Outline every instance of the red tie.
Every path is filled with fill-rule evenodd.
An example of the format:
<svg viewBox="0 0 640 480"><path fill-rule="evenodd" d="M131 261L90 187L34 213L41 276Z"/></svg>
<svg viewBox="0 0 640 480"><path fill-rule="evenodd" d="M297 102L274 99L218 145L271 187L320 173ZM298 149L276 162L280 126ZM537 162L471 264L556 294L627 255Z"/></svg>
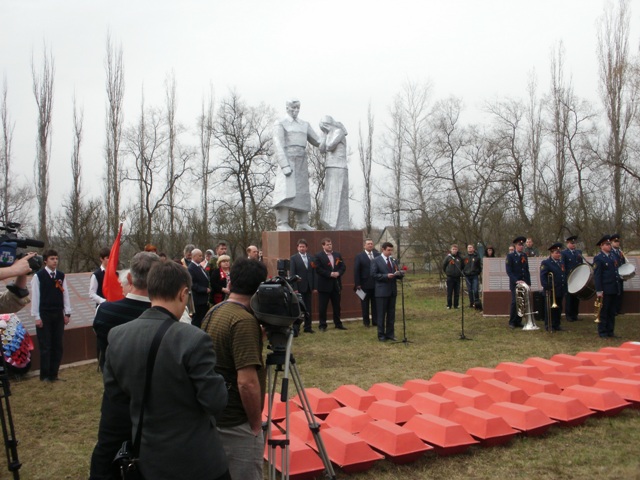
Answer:
<svg viewBox="0 0 640 480"><path fill-rule="evenodd" d="M387 258L387 265L389 272L390 272L394 271L392 269L391 263L389 258Z"/></svg>

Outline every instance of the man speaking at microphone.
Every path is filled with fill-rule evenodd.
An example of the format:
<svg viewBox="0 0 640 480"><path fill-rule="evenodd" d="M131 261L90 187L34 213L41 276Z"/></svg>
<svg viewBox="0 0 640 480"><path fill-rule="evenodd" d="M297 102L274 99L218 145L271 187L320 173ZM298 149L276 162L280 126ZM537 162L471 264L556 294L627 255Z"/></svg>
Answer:
<svg viewBox="0 0 640 480"><path fill-rule="evenodd" d="M384 242L381 246L381 255L375 258L371 263L371 275L375 280L375 298L377 310L377 317L378 339L382 342L388 340L397 341L394 331L395 319L395 307L397 296L397 280L402 277L402 273L398 268L397 262L392 257L394 248L392 244L388 242Z"/></svg>

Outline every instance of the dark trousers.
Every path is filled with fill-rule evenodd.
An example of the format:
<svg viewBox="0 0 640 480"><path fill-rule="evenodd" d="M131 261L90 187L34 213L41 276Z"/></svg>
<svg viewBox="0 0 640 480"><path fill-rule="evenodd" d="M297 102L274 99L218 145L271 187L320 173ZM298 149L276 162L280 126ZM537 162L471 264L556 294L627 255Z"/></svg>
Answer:
<svg viewBox="0 0 640 480"><path fill-rule="evenodd" d="M578 319L579 303L580 302L579 298L573 295L567 294L565 297L565 315L568 321L574 321Z"/></svg>
<svg viewBox="0 0 640 480"><path fill-rule="evenodd" d="M116 478L120 478L117 469L114 469L112 462L116 454L124 441L131 440L132 428L128 404L113 403L103 392L101 412L98 434L98 440L91 457L90 472L89 480L112 480Z"/></svg>
<svg viewBox="0 0 640 480"><path fill-rule="evenodd" d="M40 380L48 379L53 380L57 378L63 352L64 316L63 310L56 312L51 312L41 311L42 328L37 328L37 335L40 353Z"/></svg>
<svg viewBox="0 0 640 480"><path fill-rule="evenodd" d="M332 306L333 314L333 321L335 326L343 325L340 318L340 301L341 295L339 290L335 289L330 292L319 292L319 325L322 329L327 327L327 308L330 300Z"/></svg>
<svg viewBox="0 0 640 480"><path fill-rule="evenodd" d="M395 320L395 308L397 295L386 297L376 297L375 299L377 310L377 321L378 337L379 339L383 338L391 339L395 336L394 332Z"/></svg>
<svg viewBox="0 0 640 480"><path fill-rule="evenodd" d="M544 292L546 296L545 309L545 327L548 331L549 327L549 318L551 321L551 328L554 330L558 330L560 326L561 320L561 315L562 295L558 295L556 292L556 299L557 308L551 308L553 301L553 296L551 291Z"/></svg>
<svg viewBox="0 0 640 480"><path fill-rule="evenodd" d="M446 284L447 288L447 306L450 307L453 305L456 309L459 305L460 293L460 277L447 276Z"/></svg>
<svg viewBox="0 0 640 480"><path fill-rule="evenodd" d="M514 326L522 326L522 318L517 314L516 297L516 293L515 286L511 286L511 297L512 295L510 310L510 314L509 325Z"/></svg>
<svg viewBox="0 0 640 480"><path fill-rule="evenodd" d="M203 303L205 304L194 305L195 310L192 318L192 324L198 328L200 328L204 317L209 310L208 303Z"/></svg>
<svg viewBox="0 0 640 480"><path fill-rule="evenodd" d="M305 306L304 329L306 332L312 329L312 291L308 291L303 293L301 291L300 294Z"/></svg>
<svg viewBox="0 0 640 480"><path fill-rule="evenodd" d="M371 322L374 326L377 325L377 302L375 296L375 289L362 289L366 293L366 297L361 301L362 315L364 325L369 326ZM369 316L371 311L371 317Z"/></svg>
<svg viewBox="0 0 640 480"><path fill-rule="evenodd" d="M615 302L616 308L616 314L621 314L622 312L622 308L624 289L624 282L619 280L618 285L618 294L616 297L616 304Z"/></svg>
<svg viewBox="0 0 640 480"><path fill-rule="evenodd" d="M600 337L612 337L614 333L617 299L618 295L614 294L604 294L602 307L600 313L600 323L597 324L598 328L598 333Z"/></svg>

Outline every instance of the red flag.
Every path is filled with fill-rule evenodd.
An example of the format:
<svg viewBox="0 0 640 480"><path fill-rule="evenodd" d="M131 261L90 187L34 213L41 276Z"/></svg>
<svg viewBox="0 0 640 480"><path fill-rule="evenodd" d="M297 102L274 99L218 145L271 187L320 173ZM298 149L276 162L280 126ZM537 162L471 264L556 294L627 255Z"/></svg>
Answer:
<svg viewBox="0 0 640 480"><path fill-rule="evenodd" d="M119 255L123 223L120 222L119 231L111 249L108 264L105 273L102 290L107 301L116 301L123 298L122 287L120 284L116 270L119 262Z"/></svg>

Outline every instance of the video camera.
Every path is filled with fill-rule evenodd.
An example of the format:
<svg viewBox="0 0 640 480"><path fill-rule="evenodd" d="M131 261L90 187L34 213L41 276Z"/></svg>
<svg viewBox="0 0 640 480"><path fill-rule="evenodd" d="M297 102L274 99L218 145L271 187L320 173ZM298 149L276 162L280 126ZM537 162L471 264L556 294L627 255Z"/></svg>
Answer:
<svg viewBox="0 0 640 480"><path fill-rule="evenodd" d="M300 320L302 312L301 305L301 300L289 283L296 278L288 278L278 275L260 284L257 291L251 299L251 307L256 317L266 327L289 327Z"/></svg>
<svg viewBox="0 0 640 480"><path fill-rule="evenodd" d="M5 232L0 235L0 268L9 267L17 260L25 256L26 252L17 249L25 249L29 247L44 248L44 242L38 240L20 237L16 234L22 224L10 222L5 225L0 225L0 230ZM29 260L29 265L34 273L41 269L43 264L43 259L41 255L36 255Z"/></svg>

